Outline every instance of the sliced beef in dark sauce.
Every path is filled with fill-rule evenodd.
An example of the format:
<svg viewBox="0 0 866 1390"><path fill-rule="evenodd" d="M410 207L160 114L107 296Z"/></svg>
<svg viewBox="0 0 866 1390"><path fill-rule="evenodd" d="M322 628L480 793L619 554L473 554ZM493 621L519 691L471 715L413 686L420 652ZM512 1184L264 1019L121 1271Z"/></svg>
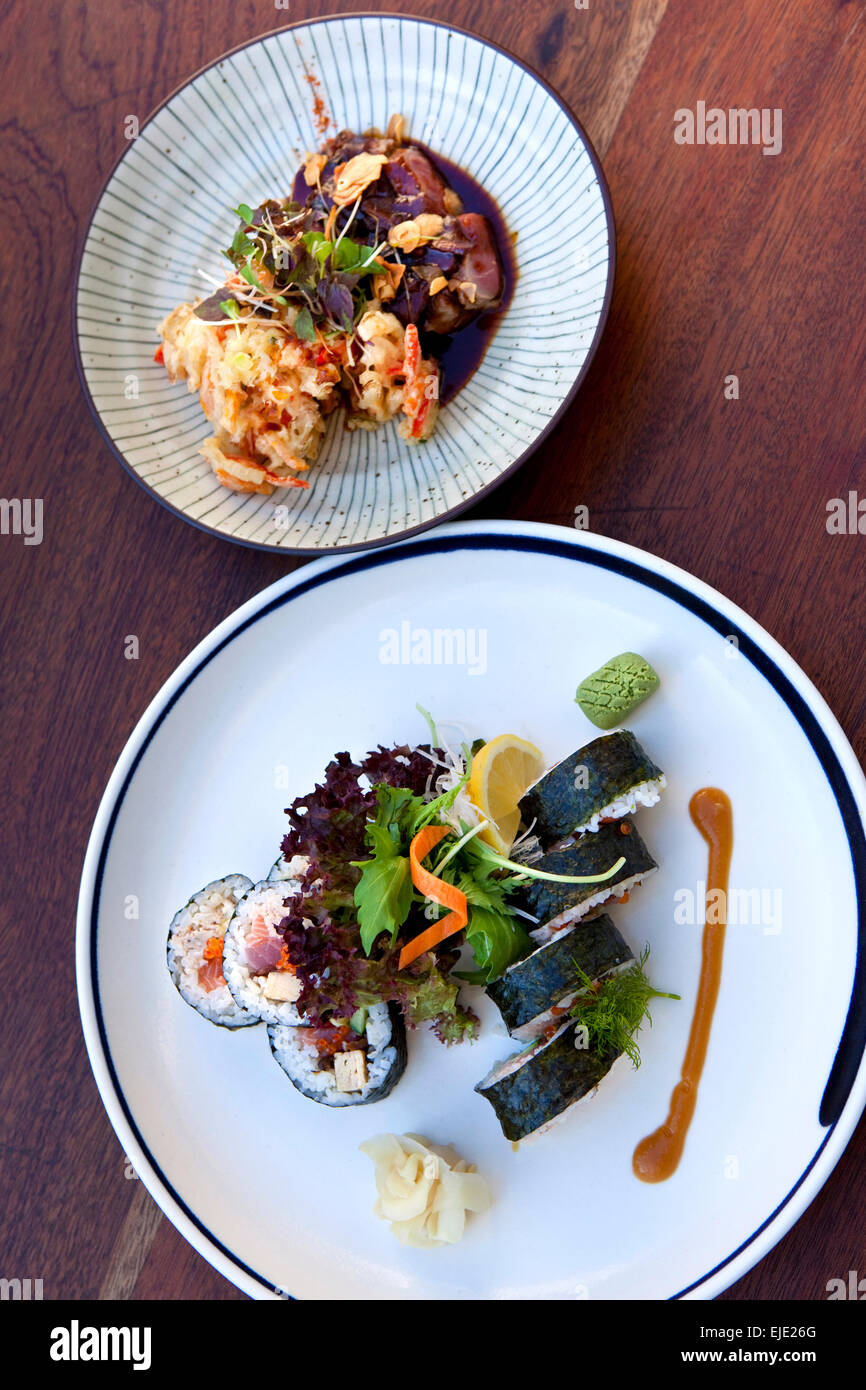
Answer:
<svg viewBox="0 0 866 1390"><path fill-rule="evenodd" d="M449 287L430 297L424 320L426 331L442 334L451 334L485 311L496 307L501 299L504 283L503 266L489 221L479 214L467 213L460 216L457 220L469 244L450 274Z"/></svg>
<svg viewBox="0 0 866 1390"><path fill-rule="evenodd" d="M336 167L363 152L388 156L378 179L366 189L352 220L350 235L357 240L373 242L386 240L390 228L428 212L443 217L442 233L411 252L398 252L398 258L406 268L396 297L383 305L404 323L415 322L423 332L450 335L501 302L505 284L503 266L489 219L476 212L463 213L461 199L419 147L382 137L341 132L322 148L327 161L320 175L320 189L311 189L306 204L326 219L333 205L333 186ZM351 210L345 207L336 216L338 233L347 225ZM431 295L430 286L444 276L449 285Z"/></svg>
<svg viewBox="0 0 866 1390"><path fill-rule="evenodd" d="M449 187L424 153L412 145L400 146L392 155L384 172L398 195L413 200L421 197L426 205L420 210L443 215L461 211L460 200Z"/></svg>

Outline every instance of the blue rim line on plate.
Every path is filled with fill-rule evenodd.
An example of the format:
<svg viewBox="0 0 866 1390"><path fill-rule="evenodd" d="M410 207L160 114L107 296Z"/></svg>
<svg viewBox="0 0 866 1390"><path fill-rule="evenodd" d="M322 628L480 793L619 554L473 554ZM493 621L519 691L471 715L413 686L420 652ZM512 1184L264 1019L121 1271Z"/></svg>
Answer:
<svg viewBox="0 0 866 1390"><path fill-rule="evenodd" d="M200 661L156 717L121 786L107 824L96 871L90 921L90 950L92 999L105 1061L117 1100L141 1148L166 1191L202 1235L232 1263L271 1294L275 1286L226 1248L197 1217L173 1188L144 1141L127 1104L112 1061L100 1005L97 960L97 932L102 879L113 830L130 782L152 739L173 706L204 667L248 627L290 601L330 581L405 559L459 549L510 550L545 554L596 565L647 586L684 607L725 638L736 637L740 653L750 661L782 699L802 729L822 767L833 792L850 849L858 909L857 946L854 975L847 1016L819 1108L819 1123L828 1130L805 1169L779 1204L751 1235L714 1267L669 1298L674 1301L695 1290L737 1258L773 1222L808 1177L832 1135L851 1090L866 1047L866 836L851 788L837 756L812 710L773 659L708 601L684 589L682 585L625 557L595 550L576 540L568 543L545 537L481 533L447 538L433 537L378 550L328 567L314 577L304 579L247 618Z"/></svg>
<svg viewBox="0 0 866 1390"><path fill-rule="evenodd" d="M410 13L357 11L306 19L263 33L220 54L178 85L151 111L141 126L142 131L181 92L203 75L237 53L290 31L347 20L398 19L460 34L503 55L534 79L562 110L583 142L599 187L607 226L608 270L604 296L596 329L583 363L564 401L530 445L495 479L452 508L416 525L388 536L331 547L295 548L245 539L204 524L171 503L141 478L112 439L95 403L86 378L78 330L80 281L84 254L95 215L127 152L121 153L107 175L94 202L79 243L76 274L70 303L75 364L81 388L101 437L134 481L166 510L206 534L257 550L289 556L325 557L394 544L458 517L515 474L536 450L568 411L594 360L609 314L616 272L616 227L610 192L599 156L584 128L563 98L533 67L500 44L454 24Z"/></svg>

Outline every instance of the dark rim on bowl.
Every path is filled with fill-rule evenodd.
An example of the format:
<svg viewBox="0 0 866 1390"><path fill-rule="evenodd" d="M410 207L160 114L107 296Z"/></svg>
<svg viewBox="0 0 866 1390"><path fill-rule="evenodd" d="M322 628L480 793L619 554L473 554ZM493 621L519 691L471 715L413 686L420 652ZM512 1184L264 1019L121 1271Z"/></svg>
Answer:
<svg viewBox="0 0 866 1390"><path fill-rule="evenodd" d="M616 228L610 193L598 154L582 125L558 92L532 67L502 45L459 26L406 12L347 12L301 20L264 33L233 47L199 68L176 87L146 116L142 130L182 91L204 74L235 54L283 33L327 23L356 19L403 20L458 33L500 53L531 76L560 107L577 132L586 149L602 196L608 238L608 271L603 301L596 329L583 364L562 404L529 446L495 479L455 506L415 526L388 535L345 545L300 548L246 539L200 522L166 499L139 475L111 436L94 401L84 369L79 335L78 316L79 287L84 254L96 212L127 151L123 151L110 169L93 204L78 248L77 265L71 305L76 366L82 389L102 439L127 472L143 490L169 512L208 535L252 549L293 557L302 556L317 557L359 551L402 541L458 517L490 494L520 469L567 413L594 360L609 314L616 271Z"/></svg>

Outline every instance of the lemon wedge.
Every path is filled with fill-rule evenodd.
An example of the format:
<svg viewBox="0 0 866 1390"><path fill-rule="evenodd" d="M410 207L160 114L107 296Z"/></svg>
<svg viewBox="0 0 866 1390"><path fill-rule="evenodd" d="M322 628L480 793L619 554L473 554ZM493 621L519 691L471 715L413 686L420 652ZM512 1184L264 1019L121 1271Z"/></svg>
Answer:
<svg viewBox="0 0 866 1390"><path fill-rule="evenodd" d="M530 786L542 776L546 767L544 756L535 745L514 735L503 734L485 744L474 756L468 788L470 798L490 823L478 836L504 856L509 853L520 823L518 803Z"/></svg>

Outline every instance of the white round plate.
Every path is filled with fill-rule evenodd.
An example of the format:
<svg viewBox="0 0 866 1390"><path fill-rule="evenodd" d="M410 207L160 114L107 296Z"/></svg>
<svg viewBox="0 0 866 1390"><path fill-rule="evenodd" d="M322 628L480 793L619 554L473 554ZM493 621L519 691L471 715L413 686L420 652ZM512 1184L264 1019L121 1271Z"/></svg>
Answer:
<svg viewBox="0 0 866 1390"><path fill-rule="evenodd" d="M159 108L130 142L100 197L84 245L78 278L76 340L81 378L104 437L133 476L163 504L205 530L259 548L305 553L363 548L414 533L463 510L522 464L563 412L588 369L607 316L614 275L614 224L607 188L596 155L572 113L542 79L498 46L445 24L395 14L332 16L281 30L235 50L194 76ZM319 97L332 123L326 134L386 126L391 114L403 114L409 134L469 172L495 199L514 237L518 274L513 298L474 377L442 411L431 441L410 447L392 424L375 431L345 431L343 410L332 415L319 459L310 469L308 491L284 490L268 498L230 493L220 485L198 450L211 431L197 399L153 361L159 321L176 305L210 291L198 269L219 280L228 267L221 255L237 224L231 208L289 193L305 152L321 145L312 107Z"/></svg>
<svg viewBox="0 0 866 1390"><path fill-rule="evenodd" d="M661 1298L714 1296L765 1254L810 1203L848 1141L866 1099L862 904L864 900L866 783L848 744L824 702L797 666L756 623L708 587L661 560L602 537L540 524L455 523L421 538L361 556L318 561L265 590L220 625L179 667L144 714L117 764L96 817L83 874L77 930L80 1004L90 1058L108 1114L140 1177L178 1229L213 1265L249 1294L334 1298ZM234 871L263 877L279 850L288 802L312 788L333 754L426 737L415 702L478 737L511 731L538 743L552 762L598 735L573 701L580 679L624 649L642 652L661 674L661 688L628 721L670 783L660 805L638 813L638 825L661 870L611 913L635 952L649 943L651 979L683 1001L659 1000L640 1038L641 1069L621 1058L595 1096L547 1134L514 1152L474 1084L513 1049L492 1006L476 989L467 994L483 1018L479 1041L447 1049L426 1031L411 1033L408 1071L389 1098L375 1105L333 1112L300 1096L271 1059L264 1027L232 1032L209 1025L179 998L165 965L165 938L174 911L207 881ZM735 832L731 912L719 1000L696 1112L681 1164L670 1181L650 1187L634 1179L630 1161L636 1143L664 1119L684 1054L699 971L706 846L688 818L689 796L706 783L720 785L732 798ZM495 1199L490 1213L470 1218L463 1243L433 1252L403 1248L373 1215L374 1169L357 1144L379 1131L419 1133L454 1146L487 1177Z"/></svg>

